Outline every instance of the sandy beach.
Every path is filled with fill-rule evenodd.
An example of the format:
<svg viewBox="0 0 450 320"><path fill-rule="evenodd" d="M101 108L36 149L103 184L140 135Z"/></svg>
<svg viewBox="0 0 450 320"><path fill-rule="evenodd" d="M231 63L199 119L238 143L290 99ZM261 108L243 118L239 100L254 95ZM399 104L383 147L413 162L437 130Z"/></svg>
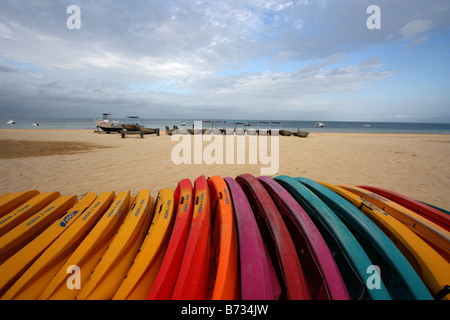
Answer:
<svg viewBox="0 0 450 320"><path fill-rule="evenodd" d="M261 175L261 168L266 166L259 161L255 164L249 164L248 144L245 164L204 164L175 164L172 159L172 151L179 142L171 141L171 137L162 132L161 136L147 135L141 140L138 135L131 135L123 139L117 134L99 134L89 130L34 130L2 129L0 133L0 172L2 179L0 194L36 189L41 192L52 191L81 196L88 192L121 191L130 190L134 195L140 190L149 188L155 198L160 189L167 187L175 188L178 181L185 178L193 180L200 175L210 176L215 175L235 177L243 173L250 173L256 176ZM371 185L389 189L416 199L448 209L450 208L450 135L401 134L313 133L306 138L279 136L279 163L277 175L301 176L316 180L337 184ZM209 142L203 140L202 149L208 148Z"/></svg>

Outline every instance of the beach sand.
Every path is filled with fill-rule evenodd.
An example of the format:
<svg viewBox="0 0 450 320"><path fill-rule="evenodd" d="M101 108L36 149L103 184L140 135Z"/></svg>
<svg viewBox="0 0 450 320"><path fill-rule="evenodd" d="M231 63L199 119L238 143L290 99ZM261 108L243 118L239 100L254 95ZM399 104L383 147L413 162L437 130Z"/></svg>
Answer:
<svg viewBox="0 0 450 320"><path fill-rule="evenodd" d="M249 173L259 177L264 166L258 157L257 164L249 164L247 147L245 164L179 164L174 164L171 156L173 148L180 143L162 132L161 136L147 135L141 140L138 135L129 135L123 140L119 134L99 134L92 131L76 130L34 130L4 129L0 132L0 174L2 178L0 194L36 189L41 192L59 191L63 194L74 194L80 197L87 192L121 191L129 190L134 194L143 189L150 189L155 198L160 188L174 188L181 179L190 178L192 182L200 175L211 176L215 175L236 177L240 174ZM408 196L450 210L450 135L441 135L333 133L311 133L308 138L288 137L279 136L279 167L277 175L299 176L336 184L371 185L389 189ZM212 142L203 141L203 150Z"/></svg>

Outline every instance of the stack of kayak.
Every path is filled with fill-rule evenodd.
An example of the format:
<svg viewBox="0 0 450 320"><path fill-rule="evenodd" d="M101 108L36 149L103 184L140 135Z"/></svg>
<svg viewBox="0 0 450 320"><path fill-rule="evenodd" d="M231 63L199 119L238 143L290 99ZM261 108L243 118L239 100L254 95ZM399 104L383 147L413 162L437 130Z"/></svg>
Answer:
<svg viewBox="0 0 450 320"><path fill-rule="evenodd" d="M78 299L222 300L391 300L450 300L450 213L446 210L423 203L391 191L371 186L334 185L309 179L280 176L273 178L243 174L234 178L215 176L208 178L201 176L194 181L188 179L180 180L174 189L164 187L154 198L149 190L142 190L133 196L129 191L96 193L88 192L81 198L56 192L41 193L36 190L0 195L0 297L5 300L22 299Z"/></svg>

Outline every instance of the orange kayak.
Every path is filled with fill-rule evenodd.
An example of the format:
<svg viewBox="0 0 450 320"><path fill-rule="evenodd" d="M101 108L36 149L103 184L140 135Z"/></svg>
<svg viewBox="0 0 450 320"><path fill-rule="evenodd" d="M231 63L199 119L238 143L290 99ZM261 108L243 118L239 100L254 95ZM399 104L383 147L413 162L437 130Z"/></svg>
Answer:
<svg viewBox="0 0 450 320"><path fill-rule="evenodd" d="M129 191L124 191L119 193L109 208L102 216L92 229L56 274L51 281L40 295L38 300L73 300L77 295L88 279L91 273L106 250L127 213L131 196ZM79 289L73 286L67 286L67 282L71 274L67 272L72 266L78 266L80 271L79 284Z"/></svg>
<svg viewBox="0 0 450 320"><path fill-rule="evenodd" d="M145 238L133 262L113 298L113 300L142 300L147 298L155 280L165 255L173 225L174 209L174 196L172 188L164 188L159 191L153 214L152 222Z"/></svg>
<svg viewBox="0 0 450 320"><path fill-rule="evenodd" d="M172 300L206 300L208 297L208 278L210 245L211 221L211 206L209 190L207 181L204 176L200 176L195 180L194 185L195 200L194 209L189 235L179 273L172 296Z"/></svg>
<svg viewBox="0 0 450 320"><path fill-rule="evenodd" d="M45 192L37 195L20 206L14 210L8 213L0 219L0 237L2 236L24 221L26 219L33 215L54 200L61 196L59 192Z"/></svg>
<svg viewBox="0 0 450 320"><path fill-rule="evenodd" d="M64 195L58 198L36 213L24 221L1 237L0 238L0 262L4 261L16 253L47 228L63 214L73 206L74 206L77 201L77 196Z"/></svg>
<svg viewBox="0 0 450 320"><path fill-rule="evenodd" d="M92 203L97 197L96 193L92 192L87 194L69 210L51 225L24 247L2 264L0 264L0 296L2 296L15 282L58 237L65 232Z"/></svg>
<svg viewBox="0 0 450 320"><path fill-rule="evenodd" d="M108 248L102 256L98 263L79 293L76 298L78 300L104 300L111 299L117 291L134 260L149 228L155 204L154 198L151 195L150 190L146 189L139 191L124 221L111 241Z"/></svg>
<svg viewBox="0 0 450 320"><path fill-rule="evenodd" d="M378 187L368 186L359 186L362 188L371 191L397 203L406 208L438 225L448 231L450 231L450 215L447 214L436 208L426 204L420 202L416 200L389 190L383 189Z"/></svg>
<svg viewBox="0 0 450 320"><path fill-rule="evenodd" d="M39 191L35 190L31 190L29 191L14 193L9 193L5 194L0 197L0 217L2 217L6 214L15 209L33 197L39 194Z"/></svg>
<svg viewBox="0 0 450 320"><path fill-rule="evenodd" d="M71 226L54 241L26 271L2 297L2 300L33 300L37 299L60 269L93 227L107 209L115 197L114 191L102 193L91 205L85 212L81 213L80 219L76 219Z"/></svg>
<svg viewBox="0 0 450 320"><path fill-rule="evenodd" d="M450 232L433 222L403 206L385 197L366 189L352 186L342 186L347 190L378 207L381 208L399 221L420 237L434 249L450 263Z"/></svg>
<svg viewBox="0 0 450 320"><path fill-rule="evenodd" d="M208 183L210 191L212 208L212 232L210 254L210 264L209 295L212 300L228 300L239 299L239 283L238 260L237 232L230 192L224 179L219 176L214 176L208 179Z"/></svg>
<svg viewBox="0 0 450 320"><path fill-rule="evenodd" d="M175 223L167 250L159 271L148 297L149 300L167 300L171 298L175 286L185 250L191 223L194 204L192 182L188 179L184 179L178 183L177 187L174 193L174 200L175 204L174 211L176 214Z"/></svg>

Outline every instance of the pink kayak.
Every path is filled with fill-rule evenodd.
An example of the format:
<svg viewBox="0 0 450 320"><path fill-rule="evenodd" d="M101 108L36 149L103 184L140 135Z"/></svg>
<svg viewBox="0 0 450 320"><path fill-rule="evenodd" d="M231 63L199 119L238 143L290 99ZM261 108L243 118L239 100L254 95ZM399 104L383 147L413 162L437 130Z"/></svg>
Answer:
<svg viewBox="0 0 450 320"><path fill-rule="evenodd" d="M266 246L281 285L282 284L281 299L298 300L310 300L311 296L306 281L295 247L288 230L270 196L262 185L260 181L250 174L239 175L236 180L241 186L252 208L262 237Z"/></svg>
<svg viewBox="0 0 450 320"><path fill-rule="evenodd" d="M230 191L237 224L240 261L241 291L241 298L244 300L275 300L279 298L281 291L280 285L271 261L265 247L250 205L240 185L232 177L228 177L223 179L225 180Z"/></svg>
<svg viewBox="0 0 450 320"><path fill-rule="evenodd" d="M276 205L290 233L295 245L299 259L305 272L312 299L319 300L349 300L350 298L344 282L330 250L322 236L315 225L307 214L297 201L277 182L271 178L262 176L258 178L269 194Z"/></svg>

